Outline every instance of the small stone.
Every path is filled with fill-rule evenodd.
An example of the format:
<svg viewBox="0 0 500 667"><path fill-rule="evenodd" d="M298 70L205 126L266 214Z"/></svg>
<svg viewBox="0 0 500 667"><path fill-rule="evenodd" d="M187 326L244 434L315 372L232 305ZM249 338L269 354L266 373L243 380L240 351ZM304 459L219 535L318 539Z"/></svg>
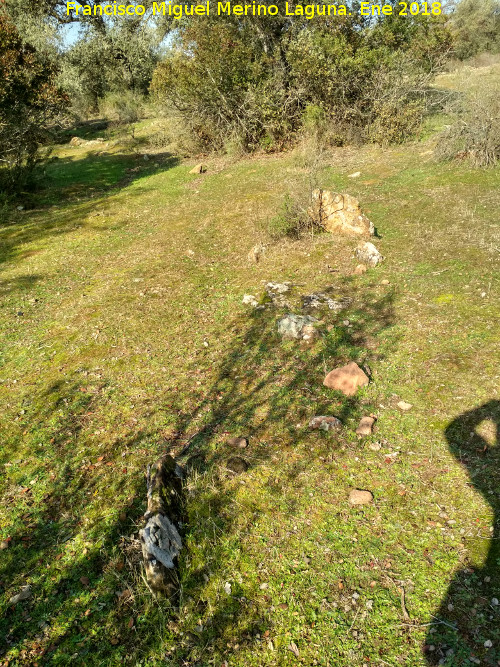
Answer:
<svg viewBox="0 0 500 667"><path fill-rule="evenodd" d="M0 542L0 550L4 550L8 549L9 545L9 542L5 540L4 540Z"/></svg>
<svg viewBox="0 0 500 667"><path fill-rule="evenodd" d="M348 178L357 178L361 176L361 172L359 171L353 173L348 175Z"/></svg>
<svg viewBox="0 0 500 667"><path fill-rule="evenodd" d="M206 172L207 168L201 163L192 168L189 173L192 174L201 174Z"/></svg>
<svg viewBox="0 0 500 667"><path fill-rule="evenodd" d="M24 314L24 312L22 311L18 311L17 314L18 317L22 317Z"/></svg>
<svg viewBox="0 0 500 667"><path fill-rule="evenodd" d="M370 504L373 500L373 495L370 491L355 489L350 492L349 497L349 503L354 506L357 505L365 505Z"/></svg>
<svg viewBox="0 0 500 667"><path fill-rule="evenodd" d="M373 426L376 420L374 417L366 416L361 419L357 429L356 430L356 434L360 436L367 436L372 434L373 430Z"/></svg>
<svg viewBox="0 0 500 667"><path fill-rule="evenodd" d="M32 596L31 587L28 585L22 587L20 592L9 599L9 603L14 605L22 601L29 599Z"/></svg>
<svg viewBox="0 0 500 667"><path fill-rule="evenodd" d="M381 444L378 442L374 442L369 444L369 448L373 451L380 451L381 447Z"/></svg>
<svg viewBox="0 0 500 667"><path fill-rule="evenodd" d="M324 386L336 390L340 391L347 396L352 396L357 392L358 388L365 386L369 384L369 378L359 366L354 361L342 367L335 369L328 373L323 382Z"/></svg>
<svg viewBox="0 0 500 667"><path fill-rule="evenodd" d="M490 640L486 640L484 643L484 647L488 649L493 647L493 642Z"/></svg>
<svg viewBox="0 0 500 667"><path fill-rule="evenodd" d="M491 603L494 606L498 606L500 604L498 599L496 598L492 598Z"/></svg>
<svg viewBox="0 0 500 667"><path fill-rule="evenodd" d="M24 206L22 205L20 205L16 207L17 211L22 211L24 210Z"/></svg>
<svg viewBox="0 0 500 667"><path fill-rule="evenodd" d="M390 285L390 281L386 279L382 280L380 284L383 286L385 286Z"/></svg>
<svg viewBox="0 0 500 667"><path fill-rule="evenodd" d="M252 305L250 306L255 307L258 305L258 301L255 296L247 294L244 294L242 302L246 305Z"/></svg>
<svg viewBox="0 0 500 667"><path fill-rule="evenodd" d="M408 411L413 407L412 404L410 404L404 401L400 401L399 403L398 401L397 407L401 409L403 411Z"/></svg>
<svg viewBox="0 0 500 667"><path fill-rule="evenodd" d="M244 437L233 437L235 438L231 438L227 441L230 446L235 448L244 449L248 446L248 440Z"/></svg>
<svg viewBox="0 0 500 667"><path fill-rule="evenodd" d="M310 420L309 424L309 428L313 429L317 429L325 431L338 430L342 428L342 422L338 418L331 416L315 416Z"/></svg>
<svg viewBox="0 0 500 667"><path fill-rule="evenodd" d="M231 472L238 474L248 471L249 465L245 460L240 457L231 457L227 462L227 467Z"/></svg>
<svg viewBox="0 0 500 667"><path fill-rule="evenodd" d="M259 586L260 590L266 590L268 587L269 586L268 583L263 583Z"/></svg>
<svg viewBox="0 0 500 667"><path fill-rule="evenodd" d="M232 590L231 588L231 584L228 582L227 581L224 585L224 591L225 591L227 595L231 595Z"/></svg>
<svg viewBox="0 0 500 667"><path fill-rule="evenodd" d="M353 270L354 275L361 275L367 272L367 266L364 264L358 264L354 270L354 272Z"/></svg>

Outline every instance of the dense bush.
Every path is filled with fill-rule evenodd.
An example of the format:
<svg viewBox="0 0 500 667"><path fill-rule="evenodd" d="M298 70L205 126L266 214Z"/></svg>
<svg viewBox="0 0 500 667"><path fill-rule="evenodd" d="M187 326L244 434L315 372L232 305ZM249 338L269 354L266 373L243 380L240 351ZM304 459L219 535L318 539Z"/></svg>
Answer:
<svg viewBox="0 0 500 667"><path fill-rule="evenodd" d="M307 22L300 17L280 17L260 19L256 17L185 18L180 24L176 40L168 56L156 69L153 77L152 90L163 105L181 115L202 149L222 149L228 139L247 150L259 149L276 150L289 142L306 126L322 133L327 143L340 144L354 134L386 142L403 141L418 128L425 106L425 96L422 92L423 83L450 47L450 35L440 17L405 17L372 25L363 23L358 15L330 19L321 16Z"/></svg>
<svg viewBox="0 0 500 667"><path fill-rule="evenodd" d="M0 183L5 190L14 190L22 185L30 175L37 161L39 146L46 140L48 127L59 115L65 107L67 99L55 86L56 70L52 62L38 53L31 45L23 43L16 29L5 16L0 15Z"/></svg>

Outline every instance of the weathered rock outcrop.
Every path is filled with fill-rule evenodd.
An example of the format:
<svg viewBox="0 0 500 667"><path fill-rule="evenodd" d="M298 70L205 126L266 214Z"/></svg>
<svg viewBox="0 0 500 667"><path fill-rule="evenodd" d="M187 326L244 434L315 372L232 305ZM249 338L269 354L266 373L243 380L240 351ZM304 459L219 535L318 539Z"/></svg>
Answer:
<svg viewBox="0 0 500 667"><path fill-rule="evenodd" d="M347 194L335 194L327 190L315 189L312 194L312 205L308 211L309 216L328 231L332 233L337 233L354 236L370 236L374 234L374 228L373 224L362 212L358 200Z"/></svg>

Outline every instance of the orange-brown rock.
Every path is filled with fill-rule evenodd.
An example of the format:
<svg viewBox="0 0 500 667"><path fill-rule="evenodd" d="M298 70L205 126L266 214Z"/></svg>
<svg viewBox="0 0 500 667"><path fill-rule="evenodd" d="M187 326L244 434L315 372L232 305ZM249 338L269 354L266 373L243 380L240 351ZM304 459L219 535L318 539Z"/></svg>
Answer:
<svg viewBox="0 0 500 667"><path fill-rule="evenodd" d="M323 384L329 388L340 391L347 396L353 396L360 387L368 385L369 379L362 369L353 361L344 366L333 370L325 377Z"/></svg>

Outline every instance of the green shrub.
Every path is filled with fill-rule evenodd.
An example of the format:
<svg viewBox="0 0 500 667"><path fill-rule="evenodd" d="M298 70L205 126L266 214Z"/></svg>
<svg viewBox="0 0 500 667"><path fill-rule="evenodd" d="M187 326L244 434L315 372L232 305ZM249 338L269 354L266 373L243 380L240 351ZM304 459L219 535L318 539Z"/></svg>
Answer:
<svg viewBox="0 0 500 667"><path fill-rule="evenodd" d="M272 239L277 240L287 237L296 239L300 238L306 234L313 234L317 231L321 231L321 227L308 215L307 208L310 203L310 194L307 195L308 202L301 202L296 198L292 198L288 193L284 198L279 213L268 222L268 233Z"/></svg>

